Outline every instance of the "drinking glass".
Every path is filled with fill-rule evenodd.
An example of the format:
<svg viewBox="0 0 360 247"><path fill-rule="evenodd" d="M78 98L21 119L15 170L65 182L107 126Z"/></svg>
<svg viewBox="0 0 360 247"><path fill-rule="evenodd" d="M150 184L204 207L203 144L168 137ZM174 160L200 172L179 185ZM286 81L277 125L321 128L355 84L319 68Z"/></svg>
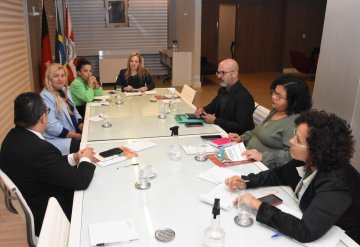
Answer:
<svg viewBox="0 0 360 247"><path fill-rule="evenodd" d="M249 226L253 224L253 220L250 214L251 210L246 204L241 201L241 197L246 193L245 190L240 190L240 191L237 198L238 199L237 208L237 214L234 219L235 223L240 226L245 226L243 227Z"/></svg>
<svg viewBox="0 0 360 247"><path fill-rule="evenodd" d="M207 160L208 158L206 154L206 149L207 145L203 143L200 143L200 144L196 146L196 153L195 157L194 157L196 161L203 162Z"/></svg>
<svg viewBox="0 0 360 247"><path fill-rule="evenodd" d="M135 187L138 189L143 190L148 189L151 185L149 181L149 177L152 173L152 167L146 163L143 163L139 165L138 170L138 180L135 184Z"/></svg>

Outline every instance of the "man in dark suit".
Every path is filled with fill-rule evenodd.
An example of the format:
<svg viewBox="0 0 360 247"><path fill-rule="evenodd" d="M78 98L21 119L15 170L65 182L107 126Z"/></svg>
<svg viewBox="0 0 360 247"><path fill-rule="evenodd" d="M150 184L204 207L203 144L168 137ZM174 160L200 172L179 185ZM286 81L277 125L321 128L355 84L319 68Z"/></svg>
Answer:
<svg viewBox="0 0 360 247"><path fill-rule="evenodd" d="M254 128L253 117L252 117L254 110L254 102L253 98L246 88L242 86L242 85L238 79L239 68L237 62L232 59L227 59L220 62L216 73L221 82L221 87L218 91L217 95L207 106L198 108L195 112L196 117L201 117L208 123L219 125L223 129L227 132L234 132L240 134L240 135L246 131Z"/></svg>
<svg viewBox="0 0 360 247"><path fill-rule="evenodd" d="M93 151L90 147L75 153L63 157L61 153L55 146L44 140L41 134L45 131L48 119L46 106L40 96L35 93L23 93L16 98L14 102L14 122L16 127L9 131L2 144L0 155L0 168L12 180L22 193L33 214L35 223L35 234L39 235L49 197L55 197L58 201L69 220L71 219L73 196L74 190L83 190L88 187L93 177L95 166L91 162L93 159Z"/></svg>

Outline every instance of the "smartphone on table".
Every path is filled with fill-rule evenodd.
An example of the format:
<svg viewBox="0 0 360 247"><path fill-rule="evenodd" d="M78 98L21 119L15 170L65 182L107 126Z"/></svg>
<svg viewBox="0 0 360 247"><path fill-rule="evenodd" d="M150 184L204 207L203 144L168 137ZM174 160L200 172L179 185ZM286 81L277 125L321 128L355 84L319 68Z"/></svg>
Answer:
<svg viewBox="0 0 360 247"><path fill-rule="evenodd" d="M108 150L107 150L99 153L99 155L103 157L104 158L106 158L114 155L118 155L122 153L123 151L122 149L118 148L113 148Z"/></svg>
<svg viewBox="0 0 360 247"><path fill-rule="evenodd" d="M223 137L220 135L201 135L200 137L204 140L213 140L218 139Z"/></svg>
<svg viewBox="0 0 360 247"><path fill-rule="evenodd" d="M264 196L257 199L263 202L265 202L273 206L275 206L280 204L284 201L282 199L277 196L273 194L269 194L269 195Z"/></svg>
<svg viewBox="0 0 360 247"><path fill-rule="evenodd" d="M185 123L185 126L188 127L202 127L204 124L201 122L195 122L193 123Z"/></svg>

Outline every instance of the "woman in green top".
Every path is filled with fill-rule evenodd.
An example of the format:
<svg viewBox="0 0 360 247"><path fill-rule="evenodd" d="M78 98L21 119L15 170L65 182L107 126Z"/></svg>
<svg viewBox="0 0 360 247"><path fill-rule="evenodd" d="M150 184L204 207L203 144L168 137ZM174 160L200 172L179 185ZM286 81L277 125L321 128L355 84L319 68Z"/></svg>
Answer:
<svg viewBox="0 0 360 247"><path fill-rule="evenodd" d="M272 106L273 108L263 122L252 130L248 131L241 135L234 133L229 133L228 137L233 140L239 142L244 142L248 151L246 152L246 156L251 159L264 163L267 167L272 168L281 166L287 163L291 160L290 151L289 153L290 145L289 140L291 139L294 133L295 127L294 121L300 112L310 110L312 103L308 87L302 79L288 75L283 75L274 81L271 86Z"/></svg>
<svg viewBox="0 0 360 247"><path fill-rule="evenodd" d="M85 114L85 107L87 102L93 101L94 97L103 95L103 90L100 84L96 79L96 77L92 75L92 64L87 60L82 58L78 60L76 68L78 76L74 80L70 86L70 91L75 105L78 111L83 118Z"/></svg>

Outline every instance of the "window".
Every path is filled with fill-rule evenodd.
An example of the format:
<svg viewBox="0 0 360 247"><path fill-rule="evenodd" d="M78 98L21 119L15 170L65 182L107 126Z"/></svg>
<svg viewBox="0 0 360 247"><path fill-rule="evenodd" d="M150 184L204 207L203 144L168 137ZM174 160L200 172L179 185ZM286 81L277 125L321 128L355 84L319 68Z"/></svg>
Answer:
<svg viewBox="0 0 360 247"><path fill-rule="evenodd" d="M105 0L106 20L106 27L127 27L129 26L128 15L128 0Z"/></svg>

